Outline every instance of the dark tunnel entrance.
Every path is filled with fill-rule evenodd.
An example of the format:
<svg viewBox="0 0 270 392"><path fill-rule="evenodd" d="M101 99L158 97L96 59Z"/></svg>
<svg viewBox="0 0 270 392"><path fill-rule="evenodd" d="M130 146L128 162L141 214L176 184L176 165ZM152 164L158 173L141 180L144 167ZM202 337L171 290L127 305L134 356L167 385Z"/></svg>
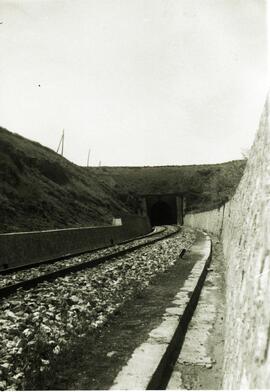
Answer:
<svg viewBox="0 0 270 392"><path fill-rule="evenodd" d="M165 224L176 224L177 220L175 214L173 214L172 207L171 209L170 205L163 201L157 201L152 207L150 211L150 221L152 226L159 226Z"/></svg>

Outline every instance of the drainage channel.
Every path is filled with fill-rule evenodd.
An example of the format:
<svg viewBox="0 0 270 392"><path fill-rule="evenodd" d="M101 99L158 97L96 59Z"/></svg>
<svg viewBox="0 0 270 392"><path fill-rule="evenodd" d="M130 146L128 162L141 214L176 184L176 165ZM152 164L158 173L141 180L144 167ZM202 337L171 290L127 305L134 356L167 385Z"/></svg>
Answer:
<svg viewBox="0 0 270 392"><path fill-rule="evenodd" d="M194 265L189 276L174 298L166 309L159 326L151 330L146 341L136 348L127 363L118 374L113 383L112 389L132 389L151 390L166 389L169 380L175 363L180 352L185 336L189 322L196 307L211 259L211 241L209 237L202 233L198 233L197 239L186 258L193 261Z"/></svg>
<svg viewBox="0 0 270 392"><path fill-rule="evenodd" d="M80 346L76 345L54 363L53 370L40 385L35 385L35 389L88 389L92 390L103 389L165 389L171 374L172 369L184 339L186 329L197 303L210 260L210 243L208 239L206 253L201 252L202 243L205 243L205 237L198 232L196 244L185 255L183 259L179 258L175 264L164 273L156 277L148 288L142 292L139 292L118 311L104 328L96 333L86 337Z"/></svg>
<svg viewBox="0 0 270 392"><path fill-rule="evenodd" d="M178 252L173 254L173 260L163 261L165 269L151 279L151 283L142 290L135 291L128 301L121 306L101 329L87 334L81 341L77 341L74 345L57 357L50 370L43 378L38 380L39 384L27 385L26 389L81 390L86 389L91 390L104 389L110 389L117 375L125 365L135 349L146 340L151 330L159 326L169 301L173 300L179 289L179 285L183 287L194 266L194 260L187 258L188 250L183 259L179 256L183 242L180 235L175 240ZM160 255L152 256L149 252L149 263L153 264L153 273L155 266L155 257L162 258L161 251ZM164 249L166 253L172 248L172 244L167 244ZM192 238L189 242L193 242L195 236L192 231Z"/></svg>

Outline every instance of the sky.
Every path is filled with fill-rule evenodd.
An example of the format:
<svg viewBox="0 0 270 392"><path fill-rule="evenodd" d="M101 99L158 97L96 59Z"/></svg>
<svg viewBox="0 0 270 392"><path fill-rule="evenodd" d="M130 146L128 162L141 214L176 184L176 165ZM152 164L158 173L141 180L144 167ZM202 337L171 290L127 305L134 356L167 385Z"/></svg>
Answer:
<svg viewBox="0 0 270 392"><path fill-rule="evenodd" d="M223 162L241 158L253 142L267 93L267 47L266 4L263 0L0 0L0 126L56 150L63 130L65 130L64 157L79 165L86 165L88 152L91 147L90 165L127 166L179 165Z"/></svg>

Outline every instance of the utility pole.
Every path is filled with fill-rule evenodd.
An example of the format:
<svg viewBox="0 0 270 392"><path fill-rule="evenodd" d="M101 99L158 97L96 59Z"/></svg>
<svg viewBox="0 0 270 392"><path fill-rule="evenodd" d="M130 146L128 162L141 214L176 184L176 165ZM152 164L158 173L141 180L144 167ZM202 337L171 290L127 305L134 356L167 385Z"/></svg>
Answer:
<svg viewBox="0 0 270 392"><path fill-rule="evenodd" d="M63 157L64 147L64 130L63 128L62 139L62 145L61 154Z"/></svg>
<svg viewBox="0 0 270 392"><path fill-rule="evenodd" d="M89 167L89 163L91 151L91 148L89 148L87 160L87 167Z"/></svg>
<svg viewBox="0 0 270 392"><path fill-rule="evenodd" d="M63 157L64 147L64 128L62 134L57 150L57 154L61 146L61 154Z"/></svg>

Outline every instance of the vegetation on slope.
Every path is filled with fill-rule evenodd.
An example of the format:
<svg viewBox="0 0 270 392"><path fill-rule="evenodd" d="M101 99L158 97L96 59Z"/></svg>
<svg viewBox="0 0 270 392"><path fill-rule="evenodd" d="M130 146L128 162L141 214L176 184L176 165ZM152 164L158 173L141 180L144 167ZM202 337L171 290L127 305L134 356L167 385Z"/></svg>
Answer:
<svg viewBox="0 0 270 392"><path fill-rule="evenodd" d="M120 199L116 191L107 184L101 181L95 173L89 173L83 168L71 163L51 150L0 127L0 214L1 218L0 232L22 231L96 225L111 223L112 217L132 212L132 203L137 203L132 199L129 206L124 204Z"/></svg>
<svg viewBox="0 0 270 392"><path fill-rule="evenodd" d="M156 193L183 193L187 200L187 211L202 211L218 207L229 199L233 194L242 176L246 161L234 161L221 164L205 165L146 167L79 167L49 149L10 132L0 127L0 232L22 231L98 225L111 223L112 216L118 217L127 213L137 213L140 203L138 195Z"/></svg>
<svg viewBox="0 0 270 392"><path fill-rule="evenodd" d="M230 199L234 193L237 186L242 176L245 166L246 160L240 160L219 164L196 165L182 166L138 167L114 167L92 168L89 172L98 174L100 178L111 183L114 182L114 189L119 191L124 187L134 194L183 193L187 201L187 211L204 211L218 207Z"/></svg>

